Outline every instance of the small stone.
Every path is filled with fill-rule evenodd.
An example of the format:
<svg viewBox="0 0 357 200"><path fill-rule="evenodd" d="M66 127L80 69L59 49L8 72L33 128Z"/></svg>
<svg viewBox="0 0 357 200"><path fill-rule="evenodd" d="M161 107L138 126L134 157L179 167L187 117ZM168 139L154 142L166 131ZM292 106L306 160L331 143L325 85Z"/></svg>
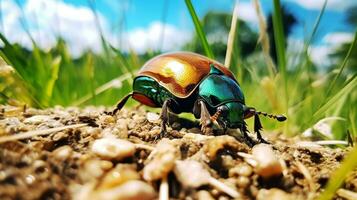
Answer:
<svg viewBox="0 0 357 200"><path fill-rule="evenodd" d="M252 154L254 158L257 162L258 163L256 167L255 166L256 173L263 177L264 178L268 178L281 175L283 171L283 169L278 159L271 146L272 145L264 144L257 144L259 145L255 145L252 149Z"/></svg>
<svg viewBox="0 0 357 200"><path fill-rule="evenodd" d="M92 152L105 159L121 160L127 157L128 157L132 156L135 152L135 145L132 143L128 141L120 139L112 138L101 138L103 139L98 139L93 143L92 148Z"/></svg>
<svg viewBox="0 0 357 200"><path fill-rule="evenodd" d="M179 130L181 128L181 124L179 122L175 122L171 125L172 129L177 130Z"/></svg>
<svg viewBox="0 0 357 200"><path fill-rule="evenodd" d="M149 200L154 199L157 195L153 187L150 185L142 181L136 180L132 180L113 188L105 190L100 190L91 195L91 199L97 199L116 200Z"/></svg>
<svg viewBox="0 0 357 200"><path fill-rule="evenodd" d="M36 181L36 179L34 175L30 174L26 176L25 179L26 183L30 185Z"/></svg>
<svg viewBox="0 0 357 200"><path fill-rule="evenodd" d="M179 153L176 147L172 145L168 139L162 139L157 145L154 151L154 155L152 160L144 167L143 172L143 178L148 181L151 181L160 179L163 177L167 176L167 175L174 167L176 158L177 159L179 159Z"/></svg>
<svg viewBox="0 0 357 200"><path fill-rule="evenodd" d="M239 176L236 181L237 186L240 188L244 188L248 187L250 183L250 179L247 177L243 176Z"/></svg>
<svg viewBox="0 0 357 200"><path fill-rule="evenodd" d="M67 145L60 147L53 151L52 153L54 156L55 157L60 160L65 160L71 156L73 151L71 147Z"/></svg>
<svg viewBox="0 0 357 200"><path fill-rule="evenodd" d="M152 123L153 123L157 122L160 118L161 117L157 114L152 112L148 112L146 115L147 120Z"/></svg>
<svg viewBox="0 0 357 200"><path fill-rule="evenodd" d="M113 116L109 115L101 115L99 118L100 125L101 124L106 125L110 125L115 123L115 118Z"/></svg>
<svg viewBox="0 0 357 200"><path fill-rule="evenodd" d="M295 198L287 193L281 190L276 188L273 188L268 190L266 189L260 189L256 198L258 200L277 200L275 199L284 200L290 200L295 199Z"/></svg>
<svg viewBox="0 0 357 200"><path fill-rule="evenodd" d="M124 183L131 180L136 180L140 179L140 176L134 168L129 165L119 164L117 166L106 174L105 175L103 179L98 188L101 189L107 189L115 187Z"/></svg>
<svg viewBox="0 0 357 200"><path fill-rule="evenodd" d="M208 140L205 144L203 148L207 156L210 160L214 160L217 156L217 152L222 149L227 148L227 147L235 150L238 152L246 152L248 151L248 147L246 145L239 143L236 139L231 136L224 135L222 136L217 136L213 138Z"/></svg>
<svg viewBox="0 0 357 200"><path fill-rule="evenodd" d="M229 170L229 175L230 177L237 176L242 176L249 177L251 175L253 171L252 167L251 167L247 164L246 163L242 163L242 164L237 165L239 166L234 167Z"/></svg>
<svg viewBox="0 0 357 200"><path fill-rule="evenodd" d="M96 180L104 174L105 172L106 171L112 167L112 163L108 161L98 160L88 160L84 165L81 171L78 172L81 174L79 174L82 181L85 182Z"/></svg>
<svg viewBox="0 0 357 200"><path fill-rule="evenodd" d="M38 124L49 121L49 120L53 120L51 119L53 118L47 115L36 115L25 119L24 122L24 123L29 124L37 125Z"/></svg>
<svg viewBox="0 0 357 200"><path fill-rule="evenodd" d="M203 190L201 190L197 192L197 199L200 200L214 200L214 199L211 194L207 191Z"/></svg>
<svg viewBox="0 0 357 200"><path fill-rule="evenodd" d="M191 160L186 160L182 161L176 161L176 166L175 164L174 172L177 178L184 187L189 187L196 188L209 183L209 178L211 177L209 173L206 169L203 168L202 164L197 161Z"/></svg>

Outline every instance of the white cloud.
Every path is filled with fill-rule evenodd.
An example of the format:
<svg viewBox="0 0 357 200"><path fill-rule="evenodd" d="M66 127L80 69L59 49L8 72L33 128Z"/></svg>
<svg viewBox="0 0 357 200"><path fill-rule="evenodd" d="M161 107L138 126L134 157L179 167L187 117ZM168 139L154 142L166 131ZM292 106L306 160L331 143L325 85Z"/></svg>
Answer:
<svg viewBox="0 0 357 200"><path fill-rule="evenodd" d="M311 46L309 49L309 55L310 55L313 62L318 66L328 66L332 61L329 57L328 55L333 52L334 48L334 47L327 45L317 45L315 46Z"/></svg>
<svg viewBox="0 0 357 200"><path fill-rule="evenodd" d="M346 42L351 42L353 38L353 34L352 33L344 32L334 32L326 35L323 39L323 44L321 45L317 45L310 47L309 51L312 59L317 65L322 66L327 66L332 63L334 61L330 59L328 55L332 53L342 44Z"/></svg>
<svg viewBox="0 0 357 200"><path fill-rule="evenodd" d="M161 50L165 51L172 50L179 50L180 47L191 39L191 32L183 30L181 30L174 26L167 24L163 24L160 22L153 22L146 28L138 28L128 32L123 36L128 40L123 42L122 48L125 50L132 48L139 53L143 53L147 50Z"/></svg>
<svg viewBox="0 0 357 200"><path fill-rule="evenodd" d="M238 18L239 18L249 23L256 24L258 24L258 18L253 4L251 3L253 2L240 2L238 5Z"/></svg>
<svg viewBox="0 0 357 200"><path fill-rule="evenodd" d="M98 28L95 22L95 16L91 10L87 7L68 4L60 0L30 0L26 1L23 7L23 17L21 11L13 0L2 0L2 13L4 25L4 29L0 29L1 32L5 34L9 41L14 43L17 42L28 48L32 48L31 42L24 29L24 25L20 23L21 19L25 19L27 30L36 42L41 48L48 49L54 46L56 42L56 36L60 35L66 40L70 51L74 57L78 56L84 51L88 49L97 52L101 52L101 42ZM157 50L160 48L162 38L164 38L162 49L165 51L178 49L183 43L189 40L192 37L188 31L181 30L174 26L156 22L145 28L139 28L123 34L123 47L125 51L131 48L137 52L142 53L149 49ZM117 44L117 36L110 31L109 24L101 13L98 13L98 21L105 37L113 44ZM163 28L165 28L164 35L162 35Z"/></svg>
<svg viewBox="0 0 357 200"><path fill-rule="evenodd" d="M334 45L338 45L344 43L349 42L353 40L353 34L348 32L333 32L335 33L330 33L325 36L324 35L323 41L324 43Z"/></svg>
<svg viewBox="0 0 357 200"><path fill-rule="evenodd" d="M345 1L337 0L328 0L327 5L327 9L336 10L345 10L345 9L350 7L353 5L357 5L357 2L352 0L343 0ZM307 8L308 9L313 9L317 10L321 9L325 1L326 0L287 0L295 2L303 7Z"/></svg>

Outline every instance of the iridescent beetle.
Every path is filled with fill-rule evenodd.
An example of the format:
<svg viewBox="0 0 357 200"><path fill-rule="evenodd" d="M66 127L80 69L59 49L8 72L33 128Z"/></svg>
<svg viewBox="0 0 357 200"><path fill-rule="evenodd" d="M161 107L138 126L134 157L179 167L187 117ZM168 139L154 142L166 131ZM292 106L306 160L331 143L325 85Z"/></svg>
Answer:
<svg viewBox="0 0 357 200"><path fill-rule="evenodd" d="M198 54L187 52L176 52L159 55L146 62L138 73L133 82L133 92L124 97L110 114L114 115L122 108L130 97L148 106L155 107L162 107L161 116L161 138L166 134L166 125L168 121L168 112L169 110L177 114L184 112L188 112L193 113L195 117L200 119L201 128L204 131L211 126L213 121L217 121L222 128L239 128L245 138L249 144L254 144L253 140L248 136L246 125L244 119L255 116L254 128L259 142L266 142L261 136L260 131L262 128L258 114L262 115L282 121L286 120L286 117L282 115L273 115L258 111L251 107L246 107L244 96L239 84L232 73L225 67L221 64L208 58Z"/></svg>

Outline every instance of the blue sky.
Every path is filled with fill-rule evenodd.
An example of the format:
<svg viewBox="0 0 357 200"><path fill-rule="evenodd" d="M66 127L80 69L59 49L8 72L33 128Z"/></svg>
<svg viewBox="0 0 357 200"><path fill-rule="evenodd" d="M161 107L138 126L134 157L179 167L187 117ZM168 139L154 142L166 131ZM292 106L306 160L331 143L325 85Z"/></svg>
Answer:
<svg viewBox="0 0 357 200"><path fill-rule="evenodd" d="M156 49L160 48L165 51L176 50L184 43L191 39L194 28L185 4L183 0L122 0L118 1L112 0L96 0L95 4L102 30L109 41L125 50L133 49L140 53L150 49ZM0 28L0 32L4 33L12 42L18 42L31 49L31 45L20 19L26 19L26 28L33 38L44 48L49 48L55 44L56 35L60 35L68 41L73 54L78 55L84 50L89 48L95 51L100 51L98 28L94 23L95 19L89 8L88 0L22 0L18 1L12 0L0 0L2 22ZM354 28L345 21L346 14L345 10L353 5L357 5L357 1L351 0L329 0L326 11L319 26L316 39L313 44L312 54L318 58L325 56L335 45L352 39ZM295 41L301 41L309 35L322 6L324 0L281 0L283 5L298 18L298 23L293 30L291 39ZM235 1L231 0L192 0L194 6L199 17L203 17L208 11L215 11L232 12ZM253 28L257 29L257 18L251 1L245 0L240 0L238 9L239 17L247 22ZM266 16L272 11L272 0L261 0L261 5ZM164 10L166 10L166 16L163 22ZM166 30L163 36L162 29ZM163 46L158 45L162 42ZM164 8L166 3L167 9ZM17 7L21 6L22 10Z"/></svg>

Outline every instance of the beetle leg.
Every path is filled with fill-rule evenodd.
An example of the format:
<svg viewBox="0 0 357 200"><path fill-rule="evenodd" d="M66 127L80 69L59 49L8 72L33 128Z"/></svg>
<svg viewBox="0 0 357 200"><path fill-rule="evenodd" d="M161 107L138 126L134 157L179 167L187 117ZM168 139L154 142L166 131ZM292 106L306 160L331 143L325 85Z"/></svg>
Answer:
<svg viewBox="0 0 357 200"><path fill-rule="evenodd" d="M168 99L163 102L162 110L160 115L161 121L161 126L160 135L154 140L161 138L165 136L166 132L166 126L169 120L169 110L173 108L175 111L175 109L177 105L176 101L172 99Z"/></svg>
<svg viewBox="0 0 357 200"><path fill-rule="evenodd" d="M129 98L130 97L134 94L132 93L130 93L127 95L118 102L115 109L113 111L109 112L105 112L105 114L112 115L112 116L116 114L119 110L120 111L125 104Z"/></svg>
<svg viewBox="0 0 357 200"><path fill-rule="evenodd" d="M256 143L248 134L247 126L246 123L243 123L240 129L240 130L243 134L244 139L245 139L247 144L251 147L255 145Z"/></svg>
<svg viewBox="0 0 357 200"><path fill-rule="evenodd" d="M205 134L209 134L211 131L212 123L213 125L210 114L204 102L203 101L199 101L200 107L200 117L201 131Z"/></svg>
<svg viewBox="0 0 357 200"><path fill-rule="evenodd" d="M269 144L270 143L266 141L261 135L260 130L262 130L263 127L262 127L258 114L255 114L254 117L254 131L257 135L257 140L258 138L259 143L265 143Z"/></svg>
<svg viewBox="0 0 357 200"><path fill-rule="evenodd" d="M161 138L165 136L166 132L166 125L168 121L168 101L170 100L165 100L163 104L160 116L161 120L162 120L161 123L160 135L159 138Z"/></svg>

